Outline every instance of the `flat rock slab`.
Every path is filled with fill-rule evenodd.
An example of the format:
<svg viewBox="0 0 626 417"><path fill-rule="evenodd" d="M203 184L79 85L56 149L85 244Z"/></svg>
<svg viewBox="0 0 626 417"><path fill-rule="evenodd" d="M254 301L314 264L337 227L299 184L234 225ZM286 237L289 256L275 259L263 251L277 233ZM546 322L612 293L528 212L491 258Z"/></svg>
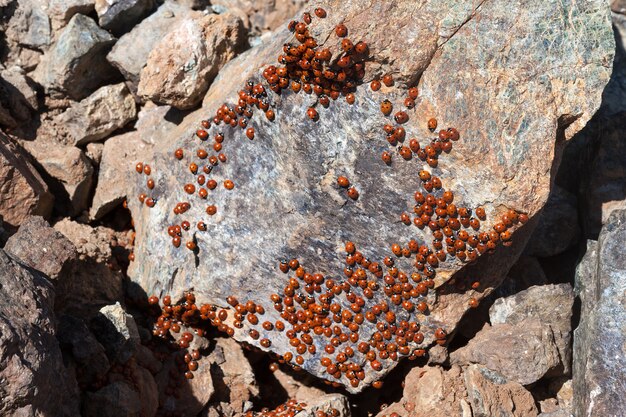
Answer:
<svg viewBox="0 0 626 417"><path fill-rule="evenodd" d="M391 255L390 246L397 242L404 245L411 239L430 244L432 233L399 222L400 213L412 210L414 191L422 189L416 172L424 166L417 158L404 162L397 153L389 167L380 160L382 151L395 151L386 141L382 126L393 121L378 110L382 99L389 98L398 110L407 93L399 89L418 81L420 96L405 126L408 138L417 137L423 145L431 135L426 122L435 116L443 127L456 126L462 134L451 153L442 155L439 166L430 170L442 180L444 188L454 191L456 205L473 208L485 206L487 218L482 227L488 231L508 208L534 216L546 202L563 141L578 132L599 106L601 93L609 78L614 46L607 4L600 0L563 7L561 3L520 1L463 2L397 1L365 5L350 1L324 2L329 17L314 20L309 29L319 42L337 53L339 43L333 28L344 21L352 39L368 42L371 60L366 63L365 82L390 71L399 87L373 92L365 85L357 87L355 106L340 98L327 109L318 106L319 121L310 121L305 110L316 102L313 95L286 93L268 96L277 111L274 123L255 113L248 124L257 130L254 140L247 140L239 129L211 128L209 138L222 130L228 162L219 165L210 176L219 183L206 200L185 193L183 185L195 181L188 168L190 162L206 163L195 158L200 141L193 136L202 119L212 117L225 100L236 107L237 93L249 78L261 79L261 67L275 63L285 42L296 42L286 28L277 31L271 40L229 62L222 70L204 100L203 109L189 116L172 134L169 143L157 149L154 157L127 161L150 163L155 189L146 188L147 175L138 175L128 198L137 233L134 263L128 273L148 294L180 296L193 288L198 302L225 306L228 295L261 303L267 312L259 320L281 320L269 299L271 293L282 293L288 278L277 270L280 259L297 258L307 271L341 280L345 263L344 242L353 241L366 258L379 262ZM423 347L432 343L434 330L439 326L451 331L467 308L467 296L451 296L437 301L431 291L429 317L397 311L398 317L419 320L425 337ZM514 234L514 246L478 262L477 277L503 277L521 251L533 222ZM315 336L316 355L304 355L303 369L322 377L328 377L319 360L327 339ZM268 332L258 326L261 336L272 340L271 350L279 354L293 351L284 332ZM182 247L175 249L166 228L185 219L194 227L184 234ZM438 267L436 283L441 284L465 265L450 257ZM346 175L359 190L359 200L353 201L336 184L339 175ZM353 392L378 379L396 363L385 359L381 373L367 367L364 381ZM259 341L250 339L247 325L235 331L235 338L259 346ZM359 330L360 340L368 341L376 329L366 321ZM189 200L192 208L181 217L172 213L176 203ZM154 208L140 205L137 196L144 192L158 200ZM413 261L400 259L396 265L411 274ZM363 311L388 298L378 292ZM185 249L185 241L196 240L197 253ZM197 221L207 222L208 232L196 232ZM217 214L210 216L206 213L207 204L217 204ZM229 192L222 185L226 179L234 180L235 188ZM186 155L181 162L172 157L179 147ZM337 299L345 310L351 305L343 296ZM360 352L350 360L365 363Z"/></svg>

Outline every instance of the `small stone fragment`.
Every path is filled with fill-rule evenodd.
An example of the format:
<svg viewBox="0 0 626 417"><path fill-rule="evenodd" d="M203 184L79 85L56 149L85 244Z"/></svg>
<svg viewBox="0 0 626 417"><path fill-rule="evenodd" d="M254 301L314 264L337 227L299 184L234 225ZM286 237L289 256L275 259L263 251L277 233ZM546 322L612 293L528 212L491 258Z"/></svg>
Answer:
<svg viewBox="0 0 626 417"><path fill-rule="evenodd" d="M132 316L124 311L119 302L115 304L103 307L97 315L91 320L90 327L96 337L104 347L110 360L120 363L124 363L134 355L140 342L139 334L134 320Z"/></svg>

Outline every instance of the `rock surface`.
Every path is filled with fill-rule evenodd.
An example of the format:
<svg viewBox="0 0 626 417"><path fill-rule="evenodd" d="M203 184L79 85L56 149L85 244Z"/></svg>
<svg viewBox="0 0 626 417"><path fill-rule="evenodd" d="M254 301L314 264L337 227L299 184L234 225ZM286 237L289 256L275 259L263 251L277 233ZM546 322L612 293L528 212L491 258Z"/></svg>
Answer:
<svg viewBox="0 0 626 417"><path fill-rule="evenodd" d="M207 204L188 197L182 186L192 178L186 168L191 159L178 163L171 155L181 146L186 154L194 154L198 146L189 143L200 122L227 100L232 100L248 78L260 78L260 67L275 61L284 43L293 39L284 27L268 42L233 60L223 69L206 96L202 110L188 117L174 132L168 145L160 147L150 163L156 187L150 194L159 200L154 209L139 205L136 196L145 190L146 176L135 174L136 184L128 197L137 232L135 260L129 274L149 294L180 296L186 289L193 288L199 301L225 306L229 295L266 304L264 321L279 319L268 300L270 294L284 288L286 278L277 271L279 260L297 257L307 270L334 276L342 274L344 241L351 240L371 259L379 261L390 254L389 245L414 239L429 242L431 235L403 225L397 220L401 212L410 209L418 181L412 179L419 164L402 162L398 157L389 168L380 161L380 153L388 148L381 129L389 120L380 113L379 105L384 95L398 103L403 96L394 96L393 89L375 93L364 85L357 89L355 107L339 100L328 110L320 109L320 120L312 123L304 113L314 100L305 95L268 96L278 104L274 123L254 116L249 123L258 132L253 142L224 129L227 163L218 167L216 180L232 179L236 185L231 192L217 187L209 199L219 207L216 215L209 218L205 212ZM368 41L371 58L365 68L365 81L391 71L400 88L419 80L420 97L406 127L409 136L427 137L426 121L435 115L444 126L458 126L463 137L433 172L441 177L446 189L455 191L455 202L474 208L485 204L487 216L484 226L490 228L504 209L513 208L534 216L547 200L551 178L563 142L581 129L599 106L600 94L608 79L614 47L607 5L600 1L573 4L566 13L549 1L538 6L524 1L446 4L424 1L420 7L420 18L408 17L416 7L414 2L397 1L364 8L349 2L326 2L323 7L332 12L325 20L316 19L309 30L336 52L336 37L331 34L335 25L344 20L352 39ZM468 296L451 293L440 298L428 318L420 319L429 345L435 327L453 328L466 309ZM479 276L490 277L484 289L498 284L520 252L532 227L532 223L515 234L513 247L500 251L471 271ZM196 239L199 254L172 245L166 227L182 220L171 212L176 202L189 200L193 206L184 218L207 221L210 233L187 233L183 240ZM358 202L351 201L335 186L338 175L347 175L360 191ZM462 263L448 260L438 268L438 286L459 269ZM271 334L273 351L282 354L291 349L285 336ZM303 369L322 376L318 358L307 358ZM236 339L250 341L246 328L236 331ZM382 376L368 371L363 386ZM368 341L372 330L365 325L361 337ZM172 262L153 262L156 253ZM546 42L545 24L550 25L550 42ZM323 340L316 342L318 352L323 351ZM406 50L415 51L408 60Z"/></svg>
<svg viewBox="0 0 626 417"><path fill-rule="evenodd" d="M35 109L39 108L37 94L31 82L19 67L12 67L12 68L0 71L0 107L4 108L11 120L5 120L0 115L0 124L10 127L15 127L18 125L30 120Z"/></svg>
<svg viewBox="0 0 626 417"><path fill-rule="evenodd" d="M626 210L617 210L612 213L602 230L598 242L588 241L587 251L577 270L576 277L576 292L581 301L581 321L574 334L573 393L573 412L578 417L607 415L621 415L626 409L626 399L620 393L626 389L626 338L624 330L626 323L626 260L623 255L623 245L626 240Z"/></svg>
<svg viewBox="0 0 626 417"><path fill-rule="evenodd" d="M48 140L22 141L24 147L34 158L42 169L42 175L45 175L51 190L55 197L55 206L57 211L67 213L74 216L89 208L92 188L94 181L94 168L90 161L80 149L73 146L66 146L52 143Z"/></svg>
<svg viewBox="0 0 626 417"><path fill-rule="evenodd" d="M54 280L71 268L70 264L77 256L76 247L66 238L62 234L55 230L40 216L32 216L22 223L16 234L10 237L6 243L4 250L18 259L24 264L39 271Z"/></svg>
<svg viewBox="0 0 626 417"><path fill-rule="evenodd" d="M134 27L132 31L124 35L116 42L111 51L107 56L108 61L124 75L125 79L131 82L135 89L139 81L139 76L142 69L146 64L149 54L158 42L184 17L202 15L198 12L194 12L187 7L176 2L167 1L154 13Z"/></svg>
<svg viewBox="0 0 626 417"><path fill-rule="evenodd" d="M95 0L95 9L99 18L99 25L108 30L116 36L120 36L126 32L151 12L155 5L154 0Z"/></svg>
<svg viewBox="0 0 626 417"><path fill-rule="evenodd" d="M132 417L141 415L141 400L139 394L133 389L129 383L122 381L116 381L95 392L87 392L83 402L82 415L86 417Z"/></svg>
<svg viewBox="0 0 626 417"><path fill-rule="evenodd" d="M536 319L544 324L548 324L554 334L555 340L564 369L563 373L568 375L571 371L571 330L574 300L573 290L569 284L562 284L558 285L546 285L534 286L510 297L497 299L489 311L491 325L502 324L518 325L529 319Z"/></svg>
<svg viewBox="0 0 626 417"><path fill-rule="evenodd" d="M238 51L242 48L245 34L241 20L233 14L222 14L183 19L164 37L155 46L148 58L146 65L141 71L138 94L145 99L183 109L192 108L201 101L211 82L221 67L235 56Z"/></svg>
<svg viewBox="0 0 626 417"><path fill-rule="evenodd" d="M7 227L15 228L30 215L40 215L46 217L51 213L53 202L53 197L50 193L46 184L28 160L25 154L14 145L4 134L0 131L0 214Z"/></svg>
<svg viewBox="0 0 626 417"><path fill-rule="evenodd" d="M70 379L64 366L59 345L55 337L55 317L53 311L54 291L51 283L37 272L24 266L0 249L0 353L0 382L0 415L29 416L45 415L64 416L77 416L79 407L76 382Z"/></svg>
<svg viewBox="0 0 626 417"><path fill-rule="evenodd" d="M57 124L64 126L68 133L69 141L72 145L79 146L105 138L116 130L123 127L135 118L137 112L134 99L123 82L119 84L106 86L99 89L91 95L80 102L74 105L58 117Z"/></svg>
<svg viewBox="0 0 626 417"><path fill-rule="evenodd" d="M119 363L125 363L134 355L140 342L137 326L132 316L124 311L119 302L115 304L103 307L98 314L90 321L90 328L96 337L104 347L110 360Z"/></svg>
<svg viewBox="0 0 626 417"><path fill-rule="evenodd" d="M115 75L105 58L107 53L115 41L114 37L102 29L90 18L76 13L58 36L57 40L44 55L33 76L36 81L45 87L46 92L52 95L67 95L73 99L79 100L87 96L104 82L111 79Z"/></svg>

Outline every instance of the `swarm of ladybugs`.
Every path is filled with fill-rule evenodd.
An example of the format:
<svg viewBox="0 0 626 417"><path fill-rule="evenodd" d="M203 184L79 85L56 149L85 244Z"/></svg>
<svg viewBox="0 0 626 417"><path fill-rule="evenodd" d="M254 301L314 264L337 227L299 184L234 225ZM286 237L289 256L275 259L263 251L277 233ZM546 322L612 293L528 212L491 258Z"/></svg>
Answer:
<svg viewBox="0 0 626 417"><path fill-rule="evenodd" d="M493 252L497 244L510 245L512 228L527 221L528 215L509 209L491 231L481 231L481 221L487 220L485 209L456 206L453 192L444 188L443 181L425 168L417 172L422 187L415 191L413 213L399 213L400 221L408 226L429 230L433 238L430 244L413 239L404 245L393 243L389 256L380 262L368 259L352 241L345 244L345 267L339 277L331 278L307 269L296 259L279 261L278 269L288 276L285 287L271 295L270 300L239 300L232 296L227 298L228 307L220 308L209 305L196 306L194 294L188 293L184 300L174 304L168 296L163 299L161 315L156 322L155 335L166 338L186 327L200 332L208 323L229 336L244 331L259 348L270 349L274 332L285 333L291 348L280 356L279 361L299 369L311 360L317 360L325 371L326 382L334 386L348 385L356 389L366 378L366 373L373 373L373 387L381 388L380 380L389 364L404 357L414 359L427 355L427 339L446 344L447 332L439 327L422 327L424 317L429 314L428 294L434 290L436 270L450 256L462 262L475 262L480 254ZM315 94L319 105L326 106L343 95L348 103L354 104L356 87L362 83L369 49L364 41L354 42L347 38L348 30L342 23L335 28L335 35L341 39L341 55L333 58L329 49L320 47L307 28L314 16L306 12L301 21L291 21L288 26L298 44L285 44L278 58L279 66L270 65L262 71L264 82L249 81L239 93L237 105L221 105L212 120L204 120L195 134L198 145L194 158L187 158L182 149L175 150L174 158L186 163L195 180L183 186L190 201L181 201L172 209L181 219L166 230L177 249L192 225L183 215L195 203L205 204L208 217L217 213L217 207L209 193L219 185L209 174L228 159L223 152L224 135L223 128L240 126L249 140L254 140L257 133L248 123L257 108L271 121L277 117L270 98L289 88L295 93ZM391 166L395 152L405 161L417 158L433 168L438 166L439 157L452 151L453 144L460 140L460 132L454 127L441 129L423 145L417 138L408 138L404 127L419 95L417 87L410 87L401 105L402 109L394 112L394 104L387 98L381 99L380 110L391 121L382 128L391 148L381 154L383 163ZM345 175L337 177L337 185L352 200L359 199L359 191ZM394 86L393 76L387 74L380 80L371 81L370 87L374 92ZM147 186L150 191L155 186L149 165L137 163L137 173L148 175ZM266 302L281 316L278 320L263 320ZM401 271L397 260L414 258L414 271ZM192 351L184 375L192 379L197 360ZM292 415L295 404L260 415ZM187 347L194 335L187 331L177 342L181 348ZM157 203L154 198L142 193L138 198L151 208ZM438 121L431 117L426 126L433 133L437 131ZM312 107L305 112L311 120L318 120L320 114ZM206 231L208 218L196 223L197 231ZM188 238L185 245L189 250L198 251L194 239ZM326 11L318 7L313 14L320 19L326 18ZM223 182L225 190L232 190L235 185L230 179ZM211 149L203 147L211 135L215 139ZM478 290L481 283L471 279L471 289ZM471 297L469 307L477 307L478 301ZM153 295L149 302L156 306L160 301Z"/></svg>

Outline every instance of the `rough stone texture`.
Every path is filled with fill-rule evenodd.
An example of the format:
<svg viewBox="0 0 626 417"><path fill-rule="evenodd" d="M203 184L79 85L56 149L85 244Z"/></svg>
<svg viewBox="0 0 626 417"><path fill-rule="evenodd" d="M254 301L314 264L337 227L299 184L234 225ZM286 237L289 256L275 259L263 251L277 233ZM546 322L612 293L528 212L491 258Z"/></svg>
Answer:
<svg viewBox="0 0 626 417"><path fill-rule="evenodd" d="M462 369L458 365L454 365L447 371L439 367L416 367L409 372L404 381L404 388L402 399L378 413L378 417L387 416L395 412L402 416L419 416L442 417L449 416L472 417L472 412L468 402Z"/></svg>
<svg viewBox="0 0 626 417"><path fill-rule="evenodd" d="M99 219L121 203L127 197L132 181L136 177L135 166L136 162L151 160L154 145L163 145L175 124L164 118L172 111L170 106L155 106L149 103L139 112L138 119L135 125L136 130L131 132L110 138L105 143L102 155L97 186L90 211L90 218Z"/></svg>
<svg viewBox="0 0 626 417"><path fill-rule="evenodd" d="M205 202L190 198L182 189L191 177L186 169L190 159L178 164L171 155L181 146L187 154L195 153L196 145L188 144L200 122L226 100L232 100L247 78L260 78L260 66L274 61L291 34L284 27L268 42L235 59L223 69L205 98L203 110L188 117L173 133L168 146L161 146L150 164L157 185L151 194L159 200L155 208L142 207L134 196L145 191L145 176L138 176L129 201L137 232L135 259L129 274L149 294L171 293L174 297L193 287L199 301L225 306L227 295L266 303L266 320L279 318L267 300L271 294L284 287L285 277L276 271L279 259L297 257L307 269L330 276L340 275L344 265L342 249L346 240L352 240L370 259L383 260L392 242L430 241L430 235L398 223L398 215L412 206L412 195L419 183L414 178L417 164L398 161L388 168L380 160L380 152L389 148L380 129L388 120L378 111L381 95L362 85L357 91L357 105L351 106L339 99L328 111L321 108L319 122L308 121L304 109L314 101L309 96L286 93L279 98L270 94L270 101L277 103L277 116L273 124L255 115L250 123L258 132L254 141L242 140L239 131L224 130L229 163L219 166L217 180L234 179L235 190L216 189L210 200L218 205L218 214L207 219ZM435 114L444 126L459 126L462 138L434 171L455 194L455 201L473 208L486 204L488 220L482 224L488 229L504 208L513 208L535 215L544 205L563 141L578 132L599 106L600 93L608 79L614 46L606 3L599 1L572 4L566 11L553 3L499 2L445 4L423 1L418 18L412 15L416 2L395 1L362 6L339 1L322 4L331 12L326 20L316 20L309 30L336 52L336 39L329 34L340 20L345 21L353 38L369 42L373 64L367 64L366 81L383 72L392 72L400 87L420 77L421 96L406 128L410 135L427 136L426 121ZM193 205L185 218L208 221L210 233L194 233L200 253L174 248L165 229L179 219L171 212L176 202L189 200ZM472 271L486 278L485 289L498 284L520 252L532 227L531 223L515 235L513 247L498 252ZM452 329L466 309L468 296L452 293L442 296L423 323L427 344L432 340L432 330L439 325ZM349 201L335 186L337 175L348 175L361 191L358 202ZM445 261L438 270L438 285L461 268L459 261ZM273 351L281 354L291 349L285 336L271 334ZM306 359L304 369L322 376L318 359ZM246 328L236 331L236 339L247 339ZM362 387L381 375L369 372ZM363 338L367 340L373 328L362 325ZM154 262L156 253L172 262ZM317 352L324 350L320 340Z"/></svg>
<svg viewBox="0 0 626 417"><path fill-rule="evenodd" d="M272 373L274 377L286 394L288 398L294 398L299 401L307 402L324 394L323 390L315 386L311 379L315 378L310 375L301 373L294 377L293 372L287 373L280 368ZM304 375L308 375L307 379Z"/></svg>
<svg viewBox="0 0 626 417"><path fill-rule="evenodd" d="M54 291L51 283L37 272L22 265L0 249L0 353L0 416L78 416L78 395L75 382L70 379L63 365L62 357L58 342L55 338L55 319L53 311Z"/></svg>
<svg viewBox="0 0 626 417"><path fill-rule="evenodd" d="M80 387L90 386L89 385L104 377L110 368L110 363L104 348L98 341L82 319L69 315L61 315L59 318L58 332L57 336L62 350L68 352L76 363L76 377Z"/></svg>
<svg viewBox="0 0 626 417"><path fill-rule="evenodd" d="M82 416L87 417L133 417L141 415L142 406L139 394L127 382L121 381L116 381L95 392L86 392L82 408Z"/></svg>
<svg viewBox="0 0 626 417"><path fill-rule="evenodd" d="M489 311L491 325L502 324L518 325L528 319L536 319L544 324L549 324L552 330L562 363L564 367L563 373L568 375L571 371L571 327L573 311L574 295L572 287L568 283L558 285L547 285L535 286L510 297L497 299Z"/></svg>
<svg viewBox="0 0 626 417"><path fill-rule="evenodd" d="M34 80L45 87L47 93L53 95L67 95L76 100L86 97L103 83L115 76L105 57L115 40L113 36L99 27L91 18L76 13L58 36L57 40L43 56L33 75Z"/></svg>
<svg viewBox="0 0 626 417"><path fill-rule="evenodd" d="M183 5L168 1L160 6L158 10L132 29L133 30L120 38L106 57L123 75L136 88L141 70L146 64L149 54L158 42L182 19L188 16L200 16L201 12L195 12Z"/></svg>
<svg viewBox="0 0 626 417"><path fill-rule="evenodd" d="M553 256L563 252L577 242L581 233L578 220L577 200L575 195L556 185L552 190L545 206L540 214L538 224L533 233L526 249L526 253L531 256L546 257Z"/></svg>
<svg viewBox="0 0 626 417"><path fill-rule="evenodd" d="M90 327L97 338L104 347L110 360L120 363L124 363L134 355L140 342L140 339L136 324L132 316L124 311L119 302L114 305L106 306L100 309L100 313L93 318L90 323Z"/></svg>
<svg viewBox="0 0 626 417"><path fill-rule="evenodd" d="M94 10L94 4L95 0L49 0L48 13L51 19L52 27L57 30L67 24L73 16L77 14L88 15Z"/></svg>
<svg viewBox="0 0 626 417"><path fill-rule="evenodd" d="M348 399L344 395L338 394L328 394L323 396L322 396L308 402L304 410L303 410L296 415L299 417L316 417L318 410L327 413L332 409L338 410L338 417L350 417L351 415Z"/></svg>
<svg viewBox="0 0 626 417"><path fill-rule="evenodd" d="M9 119L8 124L0 115L0 124L10 127L15 127L31 119L33 111L38 108L37 94L30 80L25 76L23 71L18 67L14 67L0 71L0 107L5 108L8 112L9 117L13 120L13 124Z"/></svg>
<svg viewBox="0 0 626 417"><path fill-rule="evenodd" d="M19 259L21 263L37 270L41 272L50 278L57 279L62 273L65 268L66 272L72 260L76 259L77 255L76 247L64 236L52 228L41 216L32 216L22 223L16 234L10 237L6 243L4 250Z"/></svg>
<svg viewBox="0 0 626 417"><path fill-rule="evenodd" d="M496 289L492 295L497 298L502 297L507 297L518 293L535 285L544 285L548 284L548 279L540 263L537 258L522 255L511 268L507 274L507 278L503 282L501 286Z"/></svg>
<svg viewBox="0 0 626 417"><path fill-rule="evenodd" d="M299 10L307 3L307 0L213 0L211 3L215 10L218 6L227 10L227 11L240 14L249 18L248 25L250 29L250 34L254 36L260 35L264 32L273 30L277 28L290 18L294 17Z"/></svg>
<svg viewBox="0 0 626 417"><path fill-rule="evenodd" d="M63 219L55 224L54 228L67 237L76 247L79 253L79 258L74 267L72 273L67 274L66 278L61 281L62 286L58 289L57 298L55 302L55 307L58 312L64 312L88 320L102 307L123 299L123 275L112 254L112 244L121 237L111 230L104 227L95 228L67 219Z"/></svg>
<svg viewBox="0 0 626 417"><path fill-rule="evenodd" d="M101 165L100 164L104 147L103 143L92 142L92 143L87 144L85 151L86 156L90 159L95 166Z"/></svg>
<svg viewBox="0 0 626 417"><path fill-rule="evenodd" d="M624 0L611 0L611 10L616 13L625 14L626 14L626 1Z"/></svg>
<svg viewBox="0 0 626 417"><path fill-rule="evenodd" d="M116 36L119 36L127 32L138 22L152 11L155 6L154 0L95 0L95 9L99 18L99 25L108 30Z"/></svg>
<svg viewBox="0 0 626 417"><path fill-rule="evenodd" d="M208 406L202 411L202 415L210 416L216 413L221 416L230 416L241 415L246 409L251 400L259 395L259 389L251 366L244 354L241 346L231 339L217 338L214 348L206 358L200 362L208 362L215 391Z"/></svg>
<svg viewBox="0 0 626 417"><path fill-rule="evenodd" d="M50 214L53 203L53 197L48 190L47 185L27 159L26 155L11 142L5 135L0 132L0 213L7 227L15 228L30 215L39 215L46 217Z"/></svg>
<svg viewBox="0 0 626 417"><path fill-rule="evenodd" d="M626 239L626 210L613 211L601 233L597 242L588 241L587 251L576 272L576 292L581 301L581 321L574 334L573 391L573 413L578 417L586 416L621 415L626 409L626 399L621 394L626 388L626 312L626 260L624 256L623 246Z"/></svg>
<svg viewBox="0 0 626 417"><path fill-rule="evenodd" d="M467 388L468 395L474 417L489 417L493 416L512 417L534 417L538 415L538 411L531 393L518 384L513 382L509 382L506 378L484 367L477 365L470 365L465 371L465 384Z"/></svg>
<svg viewBox="0 0 626 417"><path fill-rule="evenodd" d="M135 119L137 111L134 98L123 83L107 86L99 89L91 95L80 102L74 105L58 117L57 124L63 124L68 132L70 143L76 146L87 144L101 139Z"/></svg>
<svg viewBox="0 0 626 417"><path fill-rule="evenodd" d="M219 70L241 50L245 36L242 21L232 13L221 15L209 15L196 18L185 18L156 45L150 54L146 65L141 72L138 93L142 98L182 109L192 108L199 103Z"/></svg>
<svg viewBox="0 0 626 417"><path fill-rule="evenodd" d="M78 215L89 207L92 188L94 181L94 171L93 166L82 150L73 146L66 146L46 140L22 141L23 146L33 157L42 169L41 173L45 176L51 191L55 197L55 206L58 212L67 213L73 216Z"/></svg>
<svg viewBox="0 0 626 417"><path fill-rule="evenodd" d="M451 353L450 357L451 363L463 365L475 363L480 364L503 375L507 380L524 385L531 384L545 376L549 376L562 369L563 365L559 353L551 326L535 319L526 319L514 325L506 324L497 324L485 327L465 346Z"/></svg>
<svg viewBox="0 0 626 417"><path fill-rule="evenodd" d="M47 1L31 0L25 1L15 1L7 7L7 11L8 23L4 35L7 41L11 45L19 45L34 49L44 49L50 44L52 37L51 28L48 16L46 12L47 5Z"/></svg>

